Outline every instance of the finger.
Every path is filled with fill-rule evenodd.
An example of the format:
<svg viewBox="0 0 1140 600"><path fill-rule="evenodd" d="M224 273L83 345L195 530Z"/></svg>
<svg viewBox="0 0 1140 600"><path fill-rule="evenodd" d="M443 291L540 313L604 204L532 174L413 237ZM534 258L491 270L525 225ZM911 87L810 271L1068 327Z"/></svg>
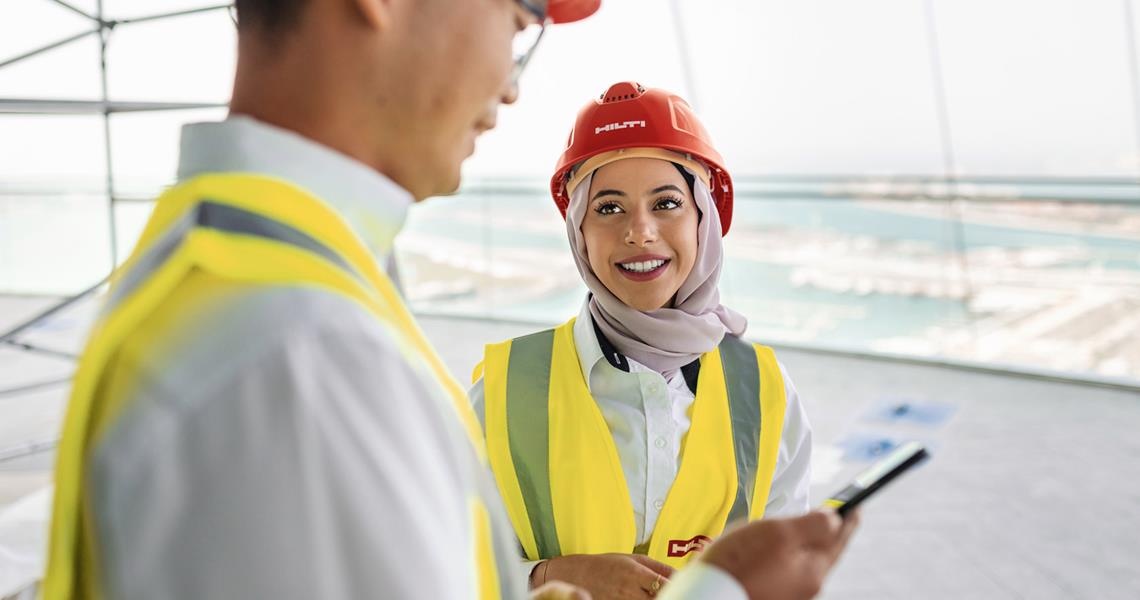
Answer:
<svg viewBox="0 0 1140 600"><path fill-rule="evenodd" d="M645 583L641 587L642 591L650 598L656 597L664 587L668 580L668 579L658 574L653 573L652 577Z"/></svg>
<svg viewBox="0 0 1140 600"><path fill-rule="evenodd" d="M829 545L813 545L809 550L810 569L817 580L822 582L827 573L834 567L851 537L859 522L858 511L850 511L843 519L839 529Z"/></svg>
<svg viewBox="0 0 1140 600"><path fill-rule="evenodd" d="M808 561L804 565L802 575L799 582L802 587L800 598L814 598L819 594L834 563L829 558L824 552L817 551L810 554Z"/></svg>
<svg viewBox="0 0 1140 600"><path fill-rule="evenodd" d="M633 559L642 565L647 567L656 573L668 579L674 574L675 570L674 568L670 566L643 555L630 555Z"/></svg>
<svg viewBox="0 0 1140 600"><path fill-rule="evenodd" d="M845 515L834 548L834 553L836 560L848 543L854 532L858 527L861 520L859 509L855 509Z"/></svg>
<svg viewBox="0 0 1140 600"><path fill-rule="evenodd" d="M633 577L633 582L647 597L653 597L657 595L668 581L668 578L658 573L639 561L635 561Z"/></svg>
<svg viewBox="0 0 1140 600"><path fill-rule="evenodd" d="M806 545L816 547L831 547L835 542L843 525L843 520L833 509L819 509L793 520L802 542Z"/></svg>

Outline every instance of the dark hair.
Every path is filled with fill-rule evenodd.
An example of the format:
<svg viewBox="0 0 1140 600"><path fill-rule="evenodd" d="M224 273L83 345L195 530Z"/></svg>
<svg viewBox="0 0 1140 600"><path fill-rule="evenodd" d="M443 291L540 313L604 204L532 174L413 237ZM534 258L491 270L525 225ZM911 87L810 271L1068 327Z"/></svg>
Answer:
<svg viewBox="0 0 1140 600"><path fill-rule="evenodd" d="M695 193L694 188L695 177L691 173L678 163L672 162L671 163L680 173L685 180L688 185L689 190L691 195Z"/></svg>
<svg viewBox="0 0 1140 600"><path fill-rule="evenodd" d="M691 196L695 196L695 192L694 188L695 182L695 177L688 170L678 163L672 162L670 163L678 170L685 180L688 186ZM698 214L698 224L703 218L703 213L698 206L696 206Z"/></svg>
<svg viewBox="0 0 1140 600"><path fill-rule="evenodd" d="M273 34L281 33L296 25L309 4L309 0L235 0L235 6L237 13L239 31L251 31L255 30L262 33Z"/></svg>

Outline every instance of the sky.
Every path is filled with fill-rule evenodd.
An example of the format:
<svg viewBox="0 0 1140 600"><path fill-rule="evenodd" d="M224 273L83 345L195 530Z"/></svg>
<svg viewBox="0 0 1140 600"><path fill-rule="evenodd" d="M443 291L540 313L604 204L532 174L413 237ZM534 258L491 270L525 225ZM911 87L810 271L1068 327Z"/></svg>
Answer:
<svg viewBox="0 0 1140 600"><path fill-rule="evenodd" d="M615 82L627 79L672 90L692 101L736 177L777 174L945 175L948 161L940 128L928 10L932 10L954 164L961 175L1140 176L1125 0L676 0L604 0L600 13L585 22L552 28L523 78L520 102L502 110L498 129L485 135L464 171L470 176L548 177L579 107ZM226 102L234 63L234 29L223 11L172 20L120 26L109 45L109 87L113 99ZM98 180L104 172L102 125L98 117L0 117L0 182ZM113 118L115 176L124 182L168 180L173 174L180 123L219 118L225 112L213 110ZM99 94L98 43L93 38L0 70L0 98L97 98ZM0 60L84 29L85 21L48 0L4 0L0 25ZM212 4L198 0L104 0L108 15L126 17ZM81 9L94 10L96 0L74 0Z"/></svg>

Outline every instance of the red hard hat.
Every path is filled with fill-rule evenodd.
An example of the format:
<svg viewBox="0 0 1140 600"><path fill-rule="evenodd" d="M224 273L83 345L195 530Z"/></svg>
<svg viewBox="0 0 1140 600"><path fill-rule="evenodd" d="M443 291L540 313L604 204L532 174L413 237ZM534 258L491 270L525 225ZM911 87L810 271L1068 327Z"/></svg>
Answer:
<svg viewBox="0 0 1140 600"><path fill-rule="evenodd" d="M567 23L577 21L588 17L598 10L602 0L548 0L547 5L546 13L553 23Z"/></svg>
<svg viewBox="0 0 1140 600"><path fill-rule="evenodd" d="M566 186L568 177L574 166L594 156L611 151L633 148L661 148L689 156L709 169L709 186L720 216L722 235L728 232L732 218L733 185L721 156L713 146L709 135L685 100L665 90L644 87L635 82L623 82L612 85L600 98L589 101L580 111L565 150L559 159L551 183L551 193L564 218L570 201Z"/></svg>

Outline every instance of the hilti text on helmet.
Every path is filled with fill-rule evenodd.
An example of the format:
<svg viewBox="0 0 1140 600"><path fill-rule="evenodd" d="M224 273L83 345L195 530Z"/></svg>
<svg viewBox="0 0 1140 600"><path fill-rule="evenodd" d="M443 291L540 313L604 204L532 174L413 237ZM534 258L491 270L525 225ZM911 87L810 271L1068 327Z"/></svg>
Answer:
<svg viewBox="0 0 1140 600"><path fill-rule="evenodd" d="M646 120L634 120L632 121L628 121L611 123L603 126L595 127L595 134L629 128L638 127L646 128Z"/></svg>

